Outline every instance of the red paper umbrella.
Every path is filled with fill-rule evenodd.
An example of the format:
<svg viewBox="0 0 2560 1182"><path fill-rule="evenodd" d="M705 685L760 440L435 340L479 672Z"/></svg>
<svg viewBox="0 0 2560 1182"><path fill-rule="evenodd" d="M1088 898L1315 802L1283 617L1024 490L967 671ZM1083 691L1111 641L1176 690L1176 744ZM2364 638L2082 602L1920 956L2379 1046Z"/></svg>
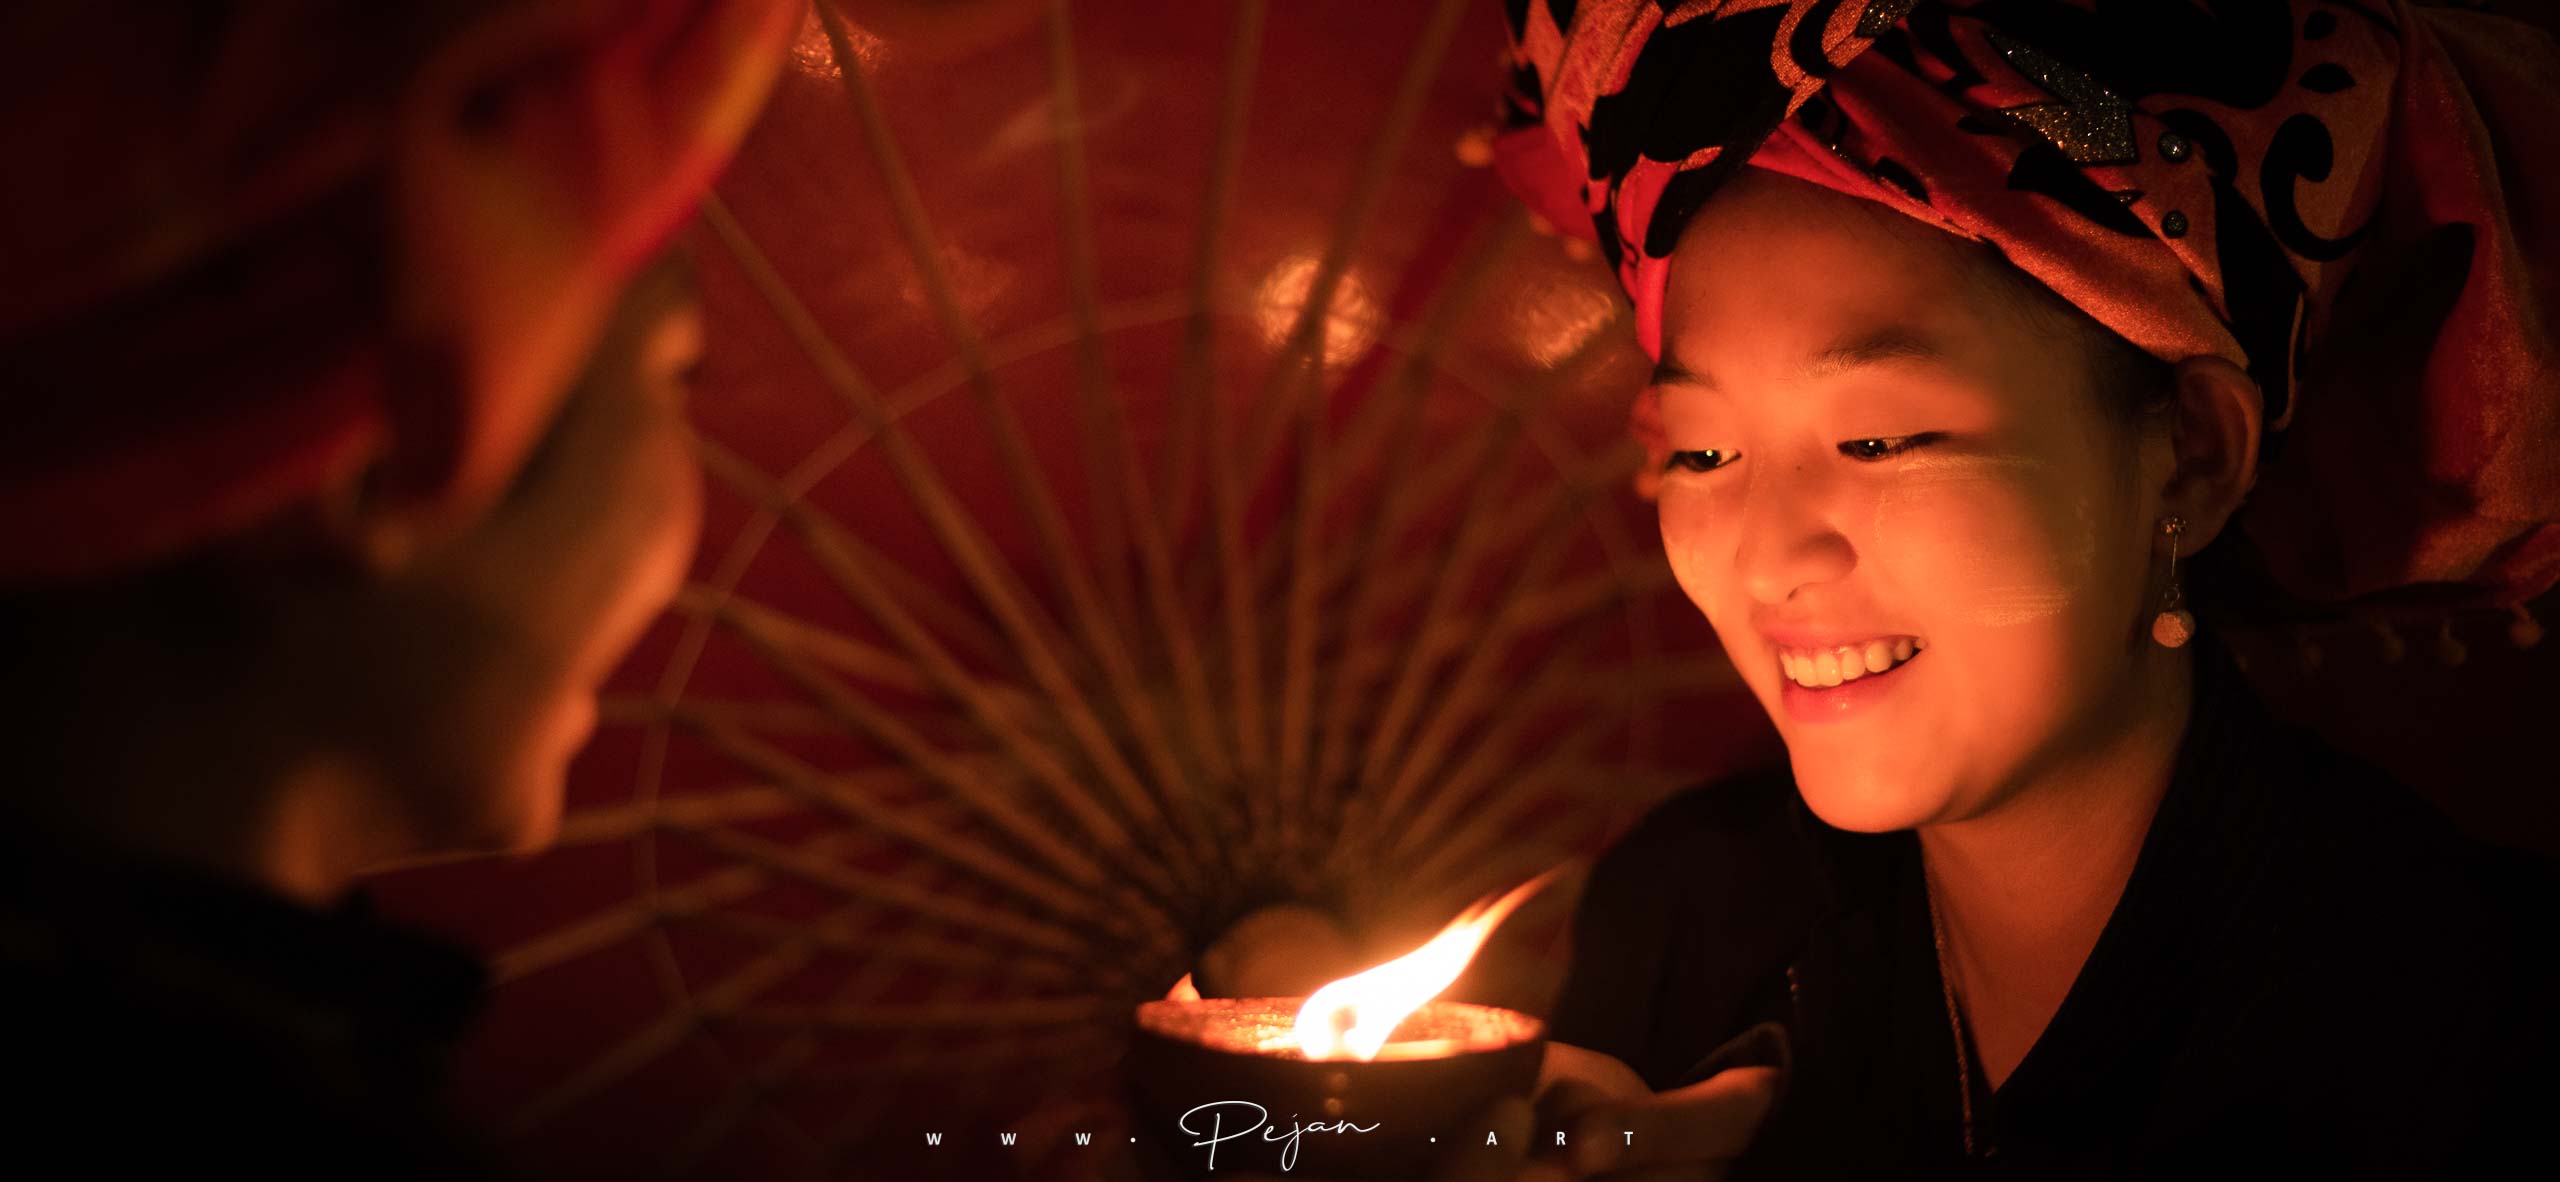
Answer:
<svg viewBox="0 0 2560 1182"><path fill-rule="evenodd" d="M1660 558L1623 421L1643 368L1604 269L1533 227L1485 168L1500 17L1477 0L1411 4L851 4L816 8L771 111L708 209L697 241L714 338L695 404L713 502L691 586L616 683L601 734L576 768L560 843L537 858L419 870L381 883L390 905L489 949L501 987L463 1075L468 1106L511 1133L536 1167L731 1176L1104 1176L1124 1166L1114 1072L1137 1001L1160 996L1245 915L1298 916L1386 956L1411 946L1474 898L1576 856L1666 790L1772 748L1766 728ZM1534 1009L1557 971L1547 948L1568 896L1556 892L1513 923L1458 991Z"/></svg>

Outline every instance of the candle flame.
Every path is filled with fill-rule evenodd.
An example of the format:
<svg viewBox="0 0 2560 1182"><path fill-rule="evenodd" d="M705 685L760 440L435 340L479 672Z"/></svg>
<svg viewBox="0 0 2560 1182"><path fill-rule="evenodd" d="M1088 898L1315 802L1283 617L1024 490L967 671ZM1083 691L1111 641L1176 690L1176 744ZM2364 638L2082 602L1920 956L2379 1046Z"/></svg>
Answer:
<svg viewBox="0 0 2560 1182"><path fill-rule="evenodd" d="M1396 1027L1461 976L1495 928L1564 869L1559 865L1499 896L1477 901L1416 951L1324 986L1309 998L1296 1016L1295 1033L1302 1052L1309 1059L1375 1059Z"/></svg>
<svg viewBox="0 0 2560 1182"><path fill-rule="evenodd" d="M1187 973L1165 994L1166 1000L1185 1001L1200 1001L1202 997L1194 983L1192 974Z"/></svg>

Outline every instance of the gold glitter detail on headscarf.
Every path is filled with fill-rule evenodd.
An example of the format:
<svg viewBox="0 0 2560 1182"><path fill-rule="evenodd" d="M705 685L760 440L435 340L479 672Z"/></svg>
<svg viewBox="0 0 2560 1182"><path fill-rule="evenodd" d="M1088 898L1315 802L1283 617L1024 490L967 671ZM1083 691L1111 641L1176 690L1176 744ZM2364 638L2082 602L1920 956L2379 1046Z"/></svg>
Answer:
<svg viewBox="0 0 2560 1182"><path fill-rule="evenodd" d="M2042 135L2076 164L2126 164L2138 159L2129 104L2088 77L2038 49L1995 32L1985 32L1987 41L2016 69L2065 102L2032 104L2005 109L2002 114Z"/></svg>
<svg viewBox="0 0 2560 1182"><path fill-rule="evenodd" d="M1859 19L1855 29L1857 35L1871 40L1879 37L1916 7L1918 0L1869 0Z"/></svg>

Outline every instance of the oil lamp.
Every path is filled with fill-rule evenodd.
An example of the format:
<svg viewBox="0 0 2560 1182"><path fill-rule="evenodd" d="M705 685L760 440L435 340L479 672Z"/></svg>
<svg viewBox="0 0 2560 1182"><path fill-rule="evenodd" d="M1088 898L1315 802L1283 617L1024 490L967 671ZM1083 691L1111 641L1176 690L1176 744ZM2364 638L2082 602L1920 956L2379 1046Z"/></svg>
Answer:
<svg viewBox="0 0 2560 1182"><path fill-rule="evenodd" d="M1423 1176L1441 1153L1485 1132L1469 1122L1502 1096L1531 1094L1544 1051L1544 1023L1527 1013L1436 998L1463 973L1497 925L1558 873L1551 870L1499 896L1477 902L1414 952L1332 982L1306 998L1200 998L1186 977L1167 998L1139 1005L1128 1072L1146 1166L1159 1178L1201 1178L1250 1170L1343 1179L1407 1179Z"/></svg>

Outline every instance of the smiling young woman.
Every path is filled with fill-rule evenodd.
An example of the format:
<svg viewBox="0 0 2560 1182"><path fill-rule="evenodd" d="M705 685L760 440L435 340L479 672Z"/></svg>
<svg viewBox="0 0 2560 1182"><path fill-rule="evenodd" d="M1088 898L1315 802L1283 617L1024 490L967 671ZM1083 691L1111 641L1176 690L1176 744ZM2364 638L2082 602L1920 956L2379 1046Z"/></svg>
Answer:
<svg viewBox="0 0 2560 1182"><path fill-rule="evenodd" d="M2118 1176L2247 1164L2417 1176L2493 1159L2549 1101L2555 970L2541 932L2560 898L2549 863L2468 843L2402 786L2266 712L2209 625L2246 609L2223 589L2255 570L2295 598L2337 601L2430 583L2477 604L2520 604L2560 580L2560 416L2551 246L2516 229L2560 213L2560 138L2523 118L2560 81L2560 46L2491 17L2389 6L1817 3L1653 5L1515 5L1515 125L1500 153L1509 180L1553 225L1594 226L1659 367L1640 404L1668 561L1786 742L1789 767L1679 796L1626 833L1592 872L1553 1032L1671 1092L1740 1068L1781 1068L1778 1102L1746 1131L1746 1176L1922 1176L1987 1158L2031 1176Z"/></svg>

